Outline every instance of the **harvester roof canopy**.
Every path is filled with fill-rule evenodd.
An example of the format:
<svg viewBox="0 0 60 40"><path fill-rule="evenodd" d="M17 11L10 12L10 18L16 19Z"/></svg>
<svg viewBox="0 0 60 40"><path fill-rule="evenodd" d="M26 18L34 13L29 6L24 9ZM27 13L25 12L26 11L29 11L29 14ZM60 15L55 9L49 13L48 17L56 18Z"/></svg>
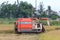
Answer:
<svg viewBox="0 0 60 40"><path fill-rule="evenodd" d="M18 18L18 21L29 22L33 21L32 20L31 18Z"/></svg>

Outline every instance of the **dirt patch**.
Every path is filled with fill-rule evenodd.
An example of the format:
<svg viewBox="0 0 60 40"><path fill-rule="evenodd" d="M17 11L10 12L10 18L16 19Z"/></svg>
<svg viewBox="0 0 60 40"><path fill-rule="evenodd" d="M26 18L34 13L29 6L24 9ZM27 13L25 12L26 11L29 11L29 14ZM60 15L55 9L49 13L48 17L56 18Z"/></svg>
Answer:
<svg viewBox="0 0 60 40"><path fill-rule="evenodd" d="M36 34L0 34L0 40L38 40L38 38Z"/></svg>

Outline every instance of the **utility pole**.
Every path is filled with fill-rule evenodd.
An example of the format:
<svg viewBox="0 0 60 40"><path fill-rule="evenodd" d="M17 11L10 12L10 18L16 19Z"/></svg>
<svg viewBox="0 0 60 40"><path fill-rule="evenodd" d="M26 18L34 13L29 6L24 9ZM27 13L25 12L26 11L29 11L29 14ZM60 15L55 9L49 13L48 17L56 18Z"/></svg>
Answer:
<svg viewBox="0 0 60 40"><path fill-rule="evenodd" d="M35 9L37 9L37 0L35 0Z"/></svg>
<svg viewBox="0 0 60 40"><path fill-rule="evenodd" d="M35 14L34 12L35 15L33 16L37 17L38 15L37 4L37 0L35 0Z"/></svg>
<svg viewBox="0 0 60 40"><path fill-rule="evenodd" d="M35 17L36 16L35 13L36 12L37 8L37 0L35 0L35 12L33 12L32 13L32 17ZM33 7L32 10L33 11Z"/></svg>
<svg viewBox="0 0 60 40"><path fill-rule="evenodd" d="M19 0L17 0L17 3L19 7Z"/></svg>
<svg viewBox="0 0 60 40"><path fill-rule="evenodd" d="M19 10L19 0L17 0L17 11L18 11L16 15L17 15L18 18L19 16L19 12L18 14Z"/></svg>

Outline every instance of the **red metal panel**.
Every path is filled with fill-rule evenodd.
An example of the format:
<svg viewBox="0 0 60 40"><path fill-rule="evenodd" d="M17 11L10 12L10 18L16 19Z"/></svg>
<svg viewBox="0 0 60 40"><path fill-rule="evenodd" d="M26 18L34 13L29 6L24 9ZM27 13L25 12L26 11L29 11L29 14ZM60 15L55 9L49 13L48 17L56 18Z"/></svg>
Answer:
<svg viewBox="0 0 60 40"><path fill-rule="evenodd" d="M25 22L32 22L32 19L30 18L22 18L22 20L20 21Z"/></svg>
<svg viewBox="0 0 60 40"><path fill-rule="evenodd" d="M32 19L30 18L21 18L17 20L20 22L31 22L31 24L18 24L18 29L32 29Z"/></svg>
<svg viewBox="0 0 60 40"><path fill-rule="evenodd" d="M32 24L21 24L21 29L32 29Z"/></svg>

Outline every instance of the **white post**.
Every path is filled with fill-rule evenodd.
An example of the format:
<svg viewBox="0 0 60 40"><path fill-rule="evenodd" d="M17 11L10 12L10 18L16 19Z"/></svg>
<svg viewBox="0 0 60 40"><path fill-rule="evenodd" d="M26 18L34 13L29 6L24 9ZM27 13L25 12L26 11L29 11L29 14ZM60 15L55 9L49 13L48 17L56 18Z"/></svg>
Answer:
<svg viewBox="0 0 60 40"><path fill-rule="evenodd" d="M48 26L50 26L50 21L48 19L47 22Z"/></svg>

